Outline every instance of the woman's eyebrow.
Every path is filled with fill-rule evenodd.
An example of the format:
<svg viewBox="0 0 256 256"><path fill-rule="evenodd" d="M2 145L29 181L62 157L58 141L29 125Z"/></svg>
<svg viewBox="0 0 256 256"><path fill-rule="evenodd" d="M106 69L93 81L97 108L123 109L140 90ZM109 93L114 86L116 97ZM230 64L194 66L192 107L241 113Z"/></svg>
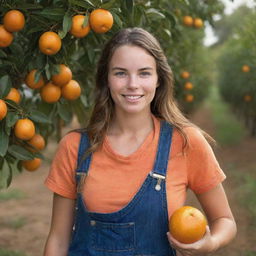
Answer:
<svg viewBox="0 0 256 256"><path fill-rule="evenodd" d="M114 67L110 70L121 70L126 71L127 69L120 67ZM147 70L151 70L154 68L150 67L142 67L144 68L140 68L139 71Z"/></svg>

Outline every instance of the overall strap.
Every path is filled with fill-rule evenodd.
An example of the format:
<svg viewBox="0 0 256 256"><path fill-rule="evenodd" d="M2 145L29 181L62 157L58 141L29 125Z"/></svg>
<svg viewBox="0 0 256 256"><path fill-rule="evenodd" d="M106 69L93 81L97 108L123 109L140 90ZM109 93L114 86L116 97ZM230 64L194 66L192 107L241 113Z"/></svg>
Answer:
<svg viewBox="0 0 256 256"><path fill-rule="evenodd" d="M76 177L77 190L79 193L80 189L80 184L83 184L83 182L86 176L90 165L91 159L92 154L90 153L85 159L85 155L84 155L87 149L89 148L90 144L89 139L87 133L83 132L84 133L81 133L80 145L79 146L77 162Z"/></svg>
<svg viewBox="0 0 256 256"><path fill-rule="evenodd" d="M157 154L154 166L152 173L158 175L165 177L167 169L169 156L170 152L170 147L171 145L173 128L172 127L169 123L165 121L161 121L160 138L159 136L158 149Z"/></svg>

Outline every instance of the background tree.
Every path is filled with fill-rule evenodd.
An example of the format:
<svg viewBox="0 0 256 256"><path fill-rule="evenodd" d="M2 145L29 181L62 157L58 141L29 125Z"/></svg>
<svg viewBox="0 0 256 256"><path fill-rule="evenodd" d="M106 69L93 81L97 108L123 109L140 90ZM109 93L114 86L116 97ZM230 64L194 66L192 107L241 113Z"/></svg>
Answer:
<svg viewBox="0 0 256 256"><path fill-rule="evenodd" d="M31 172L40 166L43 156L41 152L50 137L54 137L60 140L62 127L70 123L74 115L77 117L82 126L87 122L93 102L92 92L96 64L102 47L106 41L121 28L137 26L142 27L154 34L159 40L167 55L169 62L173 68L175 77L177 99L187 114L194 110L207 94L211 79L207 65L207 58L203 44L203 28L205 22L212 22L214 14L222 14L224 5L219 1L202 1L132 0L70 0L66 1L58 0L2 0L0 6L1 23L0 28L0 162L1 189L11 184L13 170L17 169L21 171L23 167ZM185 70L187 75L181 75Z"/></svg>
<svg viewBox="0 0 256 256"><path fill-rule="evenodd" d="M218 60L219 86L219 90L224 100L229 103L231 107L238 117L243 120L246 126L249 130L252 136L256 136L256 88L255 83L256 75L255 71L256 67L256 49L254 44L256 37L255 29L256 23L255 24L256 13L254 9L250 9L245 6L241 7L233 14L219 21L219 24L231 24L240 17L240 23L230 34L227 40L215 49L220 51Z"/></svg>

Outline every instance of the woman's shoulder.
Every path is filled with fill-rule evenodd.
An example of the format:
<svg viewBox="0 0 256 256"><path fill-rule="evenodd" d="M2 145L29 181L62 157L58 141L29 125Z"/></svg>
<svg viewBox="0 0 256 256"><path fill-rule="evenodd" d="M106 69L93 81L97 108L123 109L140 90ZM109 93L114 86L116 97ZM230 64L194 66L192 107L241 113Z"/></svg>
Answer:
<svg viewBox="0 0 256 256"><path fill-rule="evenodd" d="M76 131L72 131L70 132L69 132L63 136L59 143L59 148L63 148L68 151L72 151L76 152L78 149L80 143L81 133Z"/></svg>
<svg viewBox="0 0 256 256"><path fill-rule="evenodd" d="M181 152L183 151L197 149L205 146L209 146L209 144L204 135L202 130L200 128L191 125L183 128L182 131L175 127L173 130L173 144L174 144L177 151L177 152Z"/></svg>
<svg viewBox="0 0 256 256"><path fill-rule="evenodd" d="M80 141L81 135L82 133L78 131L71 131L67 133L62 137L62 138L60 142L63 143L70 143L72 144Z"/></svg>
<svg viewBox="0 0 256 256"><path fill-rule="evenodd" d="M187 137L190 143L195 143L201 140L205 140L205 138L202 130L199 128L195 126L188 126L183 129L183 130Z"/></svg>

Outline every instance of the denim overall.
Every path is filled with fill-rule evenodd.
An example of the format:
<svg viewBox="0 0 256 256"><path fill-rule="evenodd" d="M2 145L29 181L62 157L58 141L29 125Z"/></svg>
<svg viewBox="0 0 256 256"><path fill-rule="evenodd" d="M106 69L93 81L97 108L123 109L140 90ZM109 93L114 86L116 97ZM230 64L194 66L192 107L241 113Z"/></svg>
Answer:
<svg viewBox="0 0 256 256"><path fill-rule="evenodd" d="M166 186L165 179L172 136L172 127L166 122L162 120L157 154L153 169L148 175L143 184L135 196L125 207L118 211L106 214L102 213L89 212L86 208L83 198L82 193L78 190L76 206L75 221L73 230L71 243L69 249L68 256L175 256L176 252L170 245L167 238L168 224L168 218L166 194ZM82 161L83 154L90 144L85 133L81 137L78 158L78 169L76 170L77 178L77 184L80 184L81 179L85 178L89 170L91 155Z"/></svg>

